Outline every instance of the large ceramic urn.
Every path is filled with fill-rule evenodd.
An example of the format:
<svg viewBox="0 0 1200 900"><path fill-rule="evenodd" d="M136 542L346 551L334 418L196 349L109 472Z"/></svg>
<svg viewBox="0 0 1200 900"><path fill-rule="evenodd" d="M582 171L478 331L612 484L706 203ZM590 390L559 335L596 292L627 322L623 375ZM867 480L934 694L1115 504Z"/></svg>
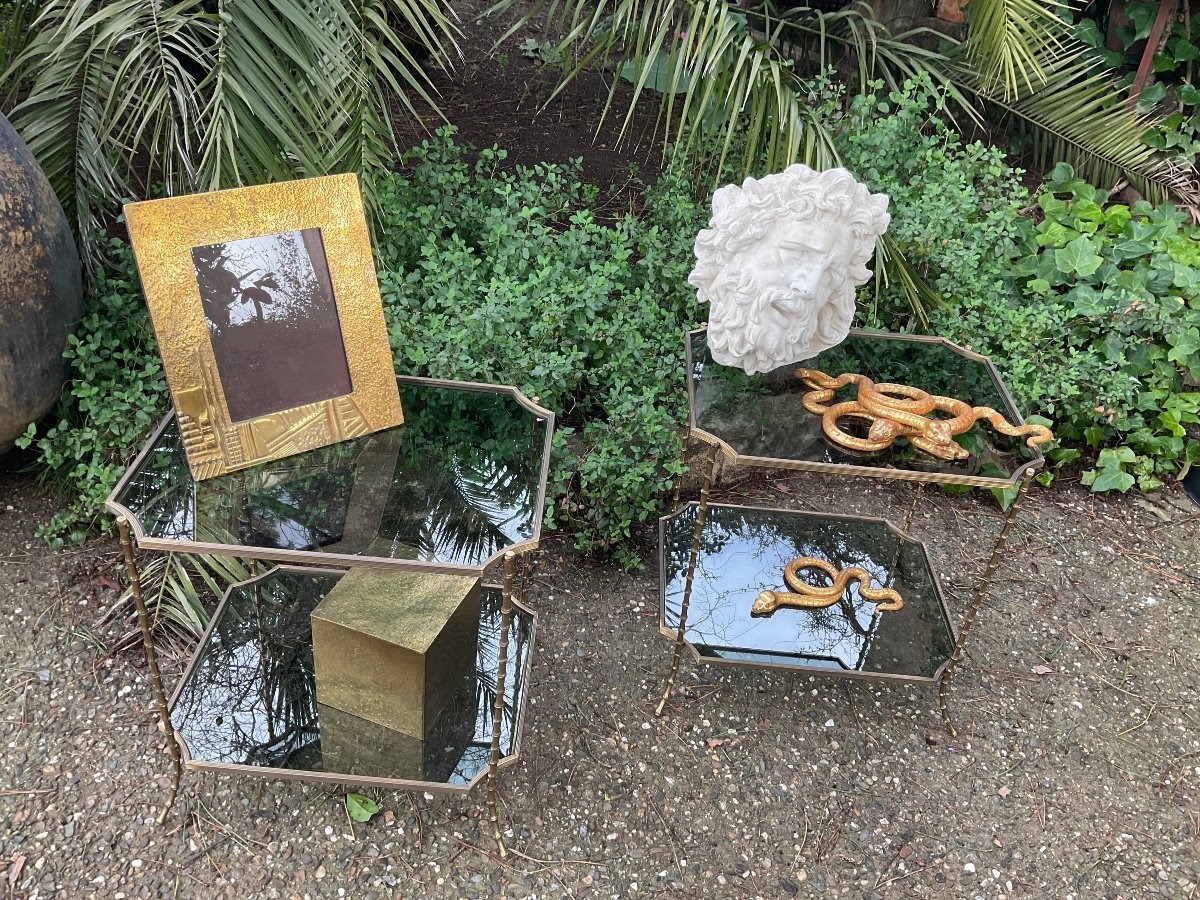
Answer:
<svg viewBox="0 0 1200 900"><path fill-rule="evenodd" d="M71 233L60 204L43 172L8 120L0 114L0 455L7 450L28 425L46 414L58 399L66 376L63 355L67 336L82 316L82 287L79 259Z"/></svg>

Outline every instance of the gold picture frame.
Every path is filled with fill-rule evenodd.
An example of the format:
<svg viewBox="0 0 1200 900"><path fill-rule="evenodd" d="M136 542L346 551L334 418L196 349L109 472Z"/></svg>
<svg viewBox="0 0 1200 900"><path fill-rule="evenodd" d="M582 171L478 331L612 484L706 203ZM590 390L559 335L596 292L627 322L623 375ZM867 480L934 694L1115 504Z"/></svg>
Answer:
<svg viewBox="0 0 1200 900"><path fill-rule="evenodd" d="M193 477L199 480L398 425L403 417L357 175L352 173L127 204L124 209L133 249Z"/></svg>

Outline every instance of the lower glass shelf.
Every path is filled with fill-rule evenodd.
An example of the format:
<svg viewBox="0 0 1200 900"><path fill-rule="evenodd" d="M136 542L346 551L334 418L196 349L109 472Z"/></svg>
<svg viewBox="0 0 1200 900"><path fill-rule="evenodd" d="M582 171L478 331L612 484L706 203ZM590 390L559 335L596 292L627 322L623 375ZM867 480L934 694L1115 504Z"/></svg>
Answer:
<svg viewBox="0 0 1200 900"><path fill-rule="evenodd" d="M309 615L342 576L341 571L281 566L230 589L223 599L170 704L171 719L184 752L187 767L302 780L465 793L486 774L489 765L499 667L502 591L491 586L483 588L475 663L422 741L406 736L344 712L318 705ZM514 602L508 646L500 740L501 768L517 760L534 639L535 615Z"/></svg>
<svg viewBox="0 0 1200 900"><path fill-rule="evenodd" d="M906 537L882 519L710 504L704 521L684 637L699 662L779 668L834 676L928 684L936 681L951 655L957 638L923 545ZM856 565L870 574L872 586L894 588L904 600L902 609L880 612L852 581L838 601L823 609L780 608L766 617L751 616L751 608L760 591L790 591L784 583L784 568L791 559L804 556L821 559L840 569ZM676 637L699 506L693 502L660 520L660 629L666 636ZM802 579L816 586L828 586L830 577L810 573Z"/></svg>

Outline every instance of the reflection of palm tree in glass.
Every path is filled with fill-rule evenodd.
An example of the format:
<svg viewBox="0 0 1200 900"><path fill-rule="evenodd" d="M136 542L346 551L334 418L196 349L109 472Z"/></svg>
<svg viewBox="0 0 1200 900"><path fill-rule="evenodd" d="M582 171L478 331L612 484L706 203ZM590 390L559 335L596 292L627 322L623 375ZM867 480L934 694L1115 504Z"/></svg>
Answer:
<svg viewBox="0 0 1200 900"><path fill-rule="evenodd" d="M473 563L482 562L501 548L527 539L533 535L540 453L532 459L528 453L527 414L510 396L477 394L470 397L468 406L450 409L445 391L435 390L418 394L410 390L407 394L401 459L380 528L380 535L392 543L393 555L402 556L405 550L420 557L450 558Z"/></svg>

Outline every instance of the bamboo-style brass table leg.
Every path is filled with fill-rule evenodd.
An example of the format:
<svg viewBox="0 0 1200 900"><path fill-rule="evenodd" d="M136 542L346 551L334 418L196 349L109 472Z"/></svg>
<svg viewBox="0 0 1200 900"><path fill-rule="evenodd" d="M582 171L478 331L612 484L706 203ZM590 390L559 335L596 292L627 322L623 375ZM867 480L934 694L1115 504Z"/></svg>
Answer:
<svg viewBox="0 0 1200 900"><path fill-rule="evenodd" d="M948 711L948 689L955 670L963 655L965 643L983 602L990 590L992 580L1005 551L1009 532L1033 475L1033 470L1027 470L1019 485L1017 494L1009 508L989 561L980 580L962 625L953 651L939 681L938 692L941 715L946 728L954 736L958 735Z"/></svg>
<svg viewBox="0 0 1200 900"><path fill-rule="evenodd" d="M709 444L709 453L701 491L683 596L681 604L678 628L671 668L661 699L655 711L656 716L662 715L679 671L684 643L688 610L700 551L702 533L708 506L709 496L718 459L719 445L713 442Z"/></svg>
<svg viewBox="0 0 1200 900"><path fill-rule="evenodd" d="M904 535L909 537L912 522L915 515L915 512L923 493L924 486L924 482L917 482L914 491L913 499L902 529Z"/></svg>
<svg viewBox="0 0 1200 900"><path fill-rule="evenodd" d="M497 807L497 784L503 711L504 711L509 642L513 607L513 591L515 576L515 553L509 552L504 555L504 577L498 667L493 715L493 726L487 798L488 810L495 840L501 857L508 857L499 826Z"/></svg>
<svg viewBox="0 0 1200 900"><path fill-rule="evenodd" d="M523 605L527 605L528 591L536 569L539 558L537 548L527 550L522 553L520 584L517 594L518 602Z"/></svg>
<svg viewBox="0 0 1200 900"><path fill-rule="evenodd" d="M166 739L172 762L172 778L169 795L163 808L158 817L159 825L163 824L175 800L180 784L182 769L181 753L170 718L164 689L153 641L153 637L141 587L140 577L135 558L129 523L125 517L119 517L117 521L122 549L143 641L146 660L161 727Z"/></svg>
<svg viewBox="0 0 1200 900"><path fill-rule="evenodd" d="M691 446L691 439L692 431L690 426L684 436L681 455L681 464L684 470L676 477L672 503L673 507L678 504L683 480L687 473L687 464Z"/></svg>

